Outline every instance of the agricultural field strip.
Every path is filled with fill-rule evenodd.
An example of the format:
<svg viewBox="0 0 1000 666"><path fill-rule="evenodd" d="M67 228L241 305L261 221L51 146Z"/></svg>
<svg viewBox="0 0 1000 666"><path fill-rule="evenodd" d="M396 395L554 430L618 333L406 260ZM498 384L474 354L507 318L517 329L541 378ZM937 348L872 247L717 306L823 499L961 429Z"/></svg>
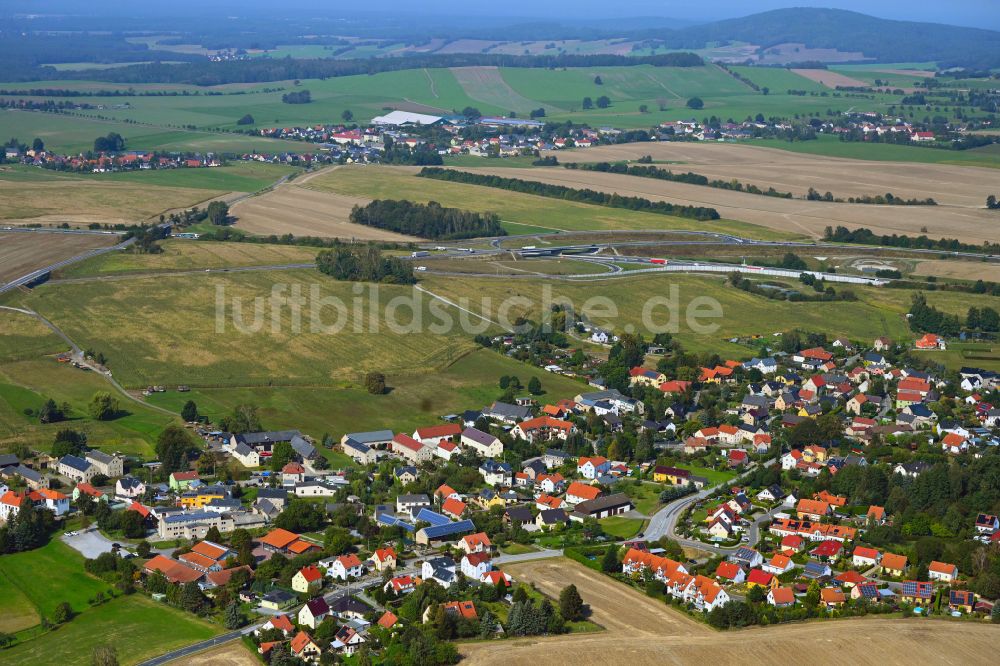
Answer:
<svg viewBox="0 0 1000 666"><path fill-rule="evenodd" d="M884 194L888 192L906 198L934 198L939 204L981 208L987 195L996 189L997 172L991 168L919 163L881 162L811 155L746 144L722 144L683 142L660 142L600 146L592 148L549 152L563 162L587 162L636 160L648 154L663 168L678 172L690 171L712 178L727 180L734 179L766 189L769 185L780 191L788 191L803 197L811 186L822 193L829 191L839 197Z"/></svg>
<svg viewBox="0 0 1000 666"><path fill-rule="evenodd" d="M715 207L723 218L738 220L780 231L804 233L815 238L821 238L827 226L868 227L876 233L920 235L925 226L930 237L950 237L976 244L996 240L992 213L984 209L932 206L886 206L793 200L625 175L552 168L533 169L526 174L524 169L496 168L468 168L472 172L524 179L576 188L591 189L628 196L635 196L678 204Z"/></svg>

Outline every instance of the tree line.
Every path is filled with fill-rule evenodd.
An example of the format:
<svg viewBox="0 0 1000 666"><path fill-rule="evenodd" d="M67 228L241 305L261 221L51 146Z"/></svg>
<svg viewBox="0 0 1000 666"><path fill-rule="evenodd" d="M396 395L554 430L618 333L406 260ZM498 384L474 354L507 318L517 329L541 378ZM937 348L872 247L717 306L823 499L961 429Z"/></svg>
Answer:
<svg viewBox="0 0 1000 666"><path fill-rule="evenodd" d="M435 239L457 239L507 235L495 213L481 213L452 208L442 207L439 203L432 201L427 204L420 204L405 200L375 200L365 206L354 205L350 215L350 221L354 223L421 237Z"/></svg>
<svg viewBox="0 0 1000 666"><path fill-rule="evenodd" d="M934 199L930 197L923 199L914 198L906 199L894 196L891 192L883 195L866 195L854 197L848 197L847 199L837 198L829 191L822 195L814 188L810 187L807 194L806 199L812 201L842 202L879 205L929 205L934 206L938 204Z"/></svg>
<svg viewBox="0 0 1000 666"><path fill-rule="evenodd" d="M205 86L233 83L319 79L413 69L482 66L530 68L571 68L646 65L661 67L698 67L704 65L704 59L692 53L678 52L638 57L607 54L569 55L447 54L433 54L393 58L337 59L253 59L174 64L158 62L125 66L102 71L102 80L114 83L182 83ZM93 72L59 71L59 77L64 79L93 78ZM41 80L54 78L51 69L38 68L35 75Z"/></svg>
<svg viewBox="0 0 1000 666"><path fill-rule="evenodd" d="M926 298L922 293L914 294L909 314L909 324L914 331L932 333L948 336L958 335L963 329L963 320L957 315L946 313L927 303ZM970 307L964 321L964 330L981 331L989 333L1000 331L1000 314L992 307Z"/></svg>
<svg viewBox="0 0 1000 666"><path fill-rule="evenodd" d="M567 168L629 175L697 185L788 199L794 198L791 192L779 192L772 187L764 191L753 184L744 184L735 179L729 180L716 179L712 180L703 175L692 172L676 173L668 169L652 166L629 165L621 163L596 162L598 163L567 163L563 165Z"/></svg>
<svg viewBox="0 0 1000 666"><path fill-rule="evenodd" d="M715 208L680 205L637 197L625 197L616 193L611 194L588 189L580 189L513 178L478 174L451 169L445 169L434 167L425 167L419 172L418 176L446 181L480 185L552 198L617 208L702 220L715 220L721 217Z"/></svg>
<svg viewBox="0 0 1000 666"><path fill-rule="evenodd" d="M827 226L824 235L824 240L836 242L920 249L929 249L978 253L995 253L1000 252L1000 243L992 243L986 242L982 245L967 244L954 239L943 238L935 240L924 235L913 237L906 235L877 235L868 228L859 228L852 231L843 226L831 227Z"/></svg>
<svg viewBox="0 0 1000 666"><path fill-rule="evenodd" d="M320 252L316 261L318 270L338 280L372 282L399 284L412 284L416 281L413 275L412 266L407 262L397 257L382 257L379 247L371 245L356 247L341 246Z"/></svg>

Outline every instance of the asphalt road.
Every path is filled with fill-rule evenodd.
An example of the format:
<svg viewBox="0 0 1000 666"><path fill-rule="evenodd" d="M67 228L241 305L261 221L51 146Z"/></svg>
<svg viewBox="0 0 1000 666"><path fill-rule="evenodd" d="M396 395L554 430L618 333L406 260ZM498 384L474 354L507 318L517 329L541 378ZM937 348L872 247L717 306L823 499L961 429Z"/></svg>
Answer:
<svg viewBox="0 0 1000 666"><path fill-rule="evenodd" d="M686 508L714 494L720 486L708 487L692 495L685 496L667 504L652 516L645 530L645 538L649 541L655 541L664 536L674 539L681 545L704 550L719 554L725 554L733 552L741 546L755 546L760 540L759 523L769 519L778 508L756 518L750 525L747 531L748 541L731 547L716 546L698 540L681 537L676 531L678 520ZM757 468L752 466L728 483L734 483ZM774 463L776 459L771 459L760 464L767 466Z"/></svg>

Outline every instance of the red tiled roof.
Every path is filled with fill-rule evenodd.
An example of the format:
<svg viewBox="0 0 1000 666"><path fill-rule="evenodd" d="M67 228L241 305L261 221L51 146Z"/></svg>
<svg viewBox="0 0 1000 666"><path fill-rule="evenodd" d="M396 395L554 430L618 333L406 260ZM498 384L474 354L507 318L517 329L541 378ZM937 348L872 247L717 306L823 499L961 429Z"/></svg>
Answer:
<svg viewBox="0 0 1000 666"><path fill-rule="evenodd" d="M591 500L595 499L601 494L601 490L596 486L592 486L574 481L568 488L566 492L566 496L572 496L584 498L586 500Z"/></svg>
<svg viewBox="0 0 1000 666"><path fill-rule="evenodd" d="M286 548L298 539L299 535L284 529L278 528L273 530L260 539L260 543L281 549Z"/></svg>

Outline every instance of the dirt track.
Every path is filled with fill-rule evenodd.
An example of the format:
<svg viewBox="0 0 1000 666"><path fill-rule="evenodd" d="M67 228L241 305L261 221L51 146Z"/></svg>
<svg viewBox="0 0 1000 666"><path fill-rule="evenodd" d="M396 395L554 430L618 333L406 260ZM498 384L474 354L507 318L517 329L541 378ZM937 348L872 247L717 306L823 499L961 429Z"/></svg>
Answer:
<svg viewBox="0 0 1000 666"><path fill-rule="evenodd" d="M747 222L778 230L806 234L819 239L827 226L866 227L877 233L919 235L925 231L932 238L947 237L977 243L996 240L996 219L990 210L952 206L885 206L782 199L720 189L632 176L556 168L524 169L499 167L468 169L476 172L532 180L577 188L584 188L686 205L714 207L723 218Z"/></svg>
<svg viewBox="0 0 1000 666"><path fill-rule="evenodd" d="M777 149L741 144L661 142L610 145L578 150L553 152L561 162L585 162L635 160L647 154L659 161L679 162L659 166L676 171L692 171L712 178L735 179L764 188L770 187L804 197L810 187L842 197L891 193L907 198L934 198L938 203L981 208L988 194L996 190L1000 173L995 169L980 167L858 160L801 154Z"/></svg>
<svg viewBox="0 0 1000 666"><path fill-rule="evenodd" d="M1000 636L1000 627L970 622L955 623L929 620L863 618L759 628L720 633L570 560L558 559L505 567L516 579L535 583L541 590L554 595L567 584L574 583L593 612L592 619L606 627L607 631L547 638L518 639L461 645L464 665L535 666L539 663L583 666L677 664L745 665L750 664L792 664L829 665L858 664L876 666L934 664L986 664L995 661L993 644Z"/></svg>
<svg viewBox="0 0 1000 666"><path fill-rule="evenodd" d="M355 205L366 205L371 199L341 195L309 189L303 186L314 177L332 170L324 169L279 186L270 192L241 201L232 207L232 214L237 218L236 227L249 233L265 235L272 234L280 235L289 233L300 236L336 237L346 239L408 242L417 239L409 236L349 222L350 209Z"/></svg>

